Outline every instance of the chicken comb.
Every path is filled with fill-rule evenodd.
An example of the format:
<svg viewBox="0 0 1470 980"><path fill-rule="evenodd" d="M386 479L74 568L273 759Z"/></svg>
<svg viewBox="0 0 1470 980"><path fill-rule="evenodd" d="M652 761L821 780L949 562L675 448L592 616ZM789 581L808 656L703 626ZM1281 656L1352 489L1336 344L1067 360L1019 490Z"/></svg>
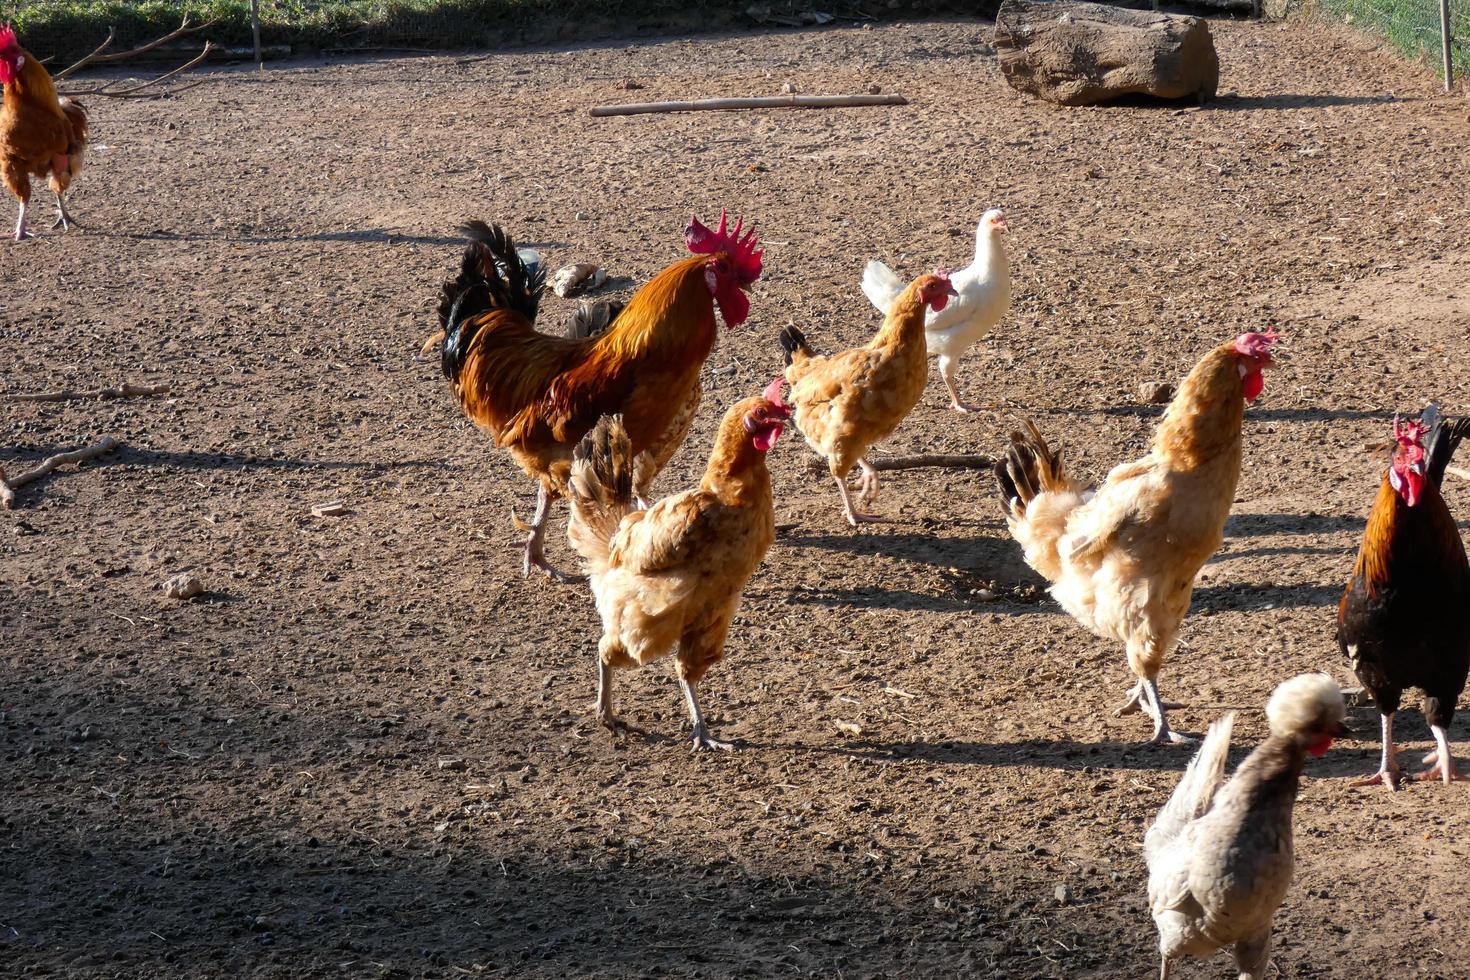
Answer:
<svg viewBox="0 0 1470 980"><path fill-rule="evenodd" d="M12 24L8 22L0 24L0 50L5 50L17 45L18 43Z"/></svg>
<svg viewBox="0 0 1470 980"><path fill-rule="evenodd" d="M787 408L786 404L782 400L782 392L785 379L781 376L777 376L766 388L763 393L763 397L773 405L779 408Z"/></svg>
<svg viewBox="0 0 1470 980"><path fill-rule="evenodd" d="M1255 358L1266 357L1270 355L1270 348L1281 339L1280 333L1272 326L1263 331L1252 331L1241 334L1233 344L1235 351L1243 356Z"/></svg>
<svg viewBox="0 0 1470 980"><path fill-rule="evenodd" d="M743 218L738 218L733 229L729 229L727 213L723 208L718 228L712 231L694 215L684 232L687 249L694 254L713 254L723 252L729 256L742 283L748 284L753 282L761 276L763 251L759 246L757 234L753 228L742 236Z"/></svg>
<svg viewBox="0 0 1470 980"><path fill-rule="evenodd" d="M1395 439L1403 450L1407 451L1417 449L1421 458L1424 451L1422 444L1423 437L1428 434L1430 427L1418 420L1412 420L1404 422L1396 415L1394 420L1393 433Z"/></svg>

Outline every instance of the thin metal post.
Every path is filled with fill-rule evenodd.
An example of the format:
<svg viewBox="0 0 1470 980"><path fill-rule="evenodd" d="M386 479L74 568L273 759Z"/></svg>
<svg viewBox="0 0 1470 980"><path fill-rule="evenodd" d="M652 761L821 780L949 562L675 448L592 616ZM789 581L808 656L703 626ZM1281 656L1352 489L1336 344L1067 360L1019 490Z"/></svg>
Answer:
<svg viewBox="0 0 1470 980"><path fill-rule="evenodd" d="M1451 50L1451 36L1448 0L1439 0L1444 80L1445 89L1447 93L1451 91L1453 79L1453 72Z"/></svg>
<svg viewBox="0 0 1470 980"><path fill-rule="evenodd" d="M263 58L260 37L259 10L259 0L251 0L251 16L255 58L258 70L263 70Z"/></svg>

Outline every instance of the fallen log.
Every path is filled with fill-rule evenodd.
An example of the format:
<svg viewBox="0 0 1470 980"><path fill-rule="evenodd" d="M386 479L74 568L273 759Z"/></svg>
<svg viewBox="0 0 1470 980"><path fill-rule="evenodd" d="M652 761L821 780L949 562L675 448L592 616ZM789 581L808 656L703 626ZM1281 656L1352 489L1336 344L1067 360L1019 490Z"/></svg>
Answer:
<svg viewBox="0 0 1470 980"><path fill-rule="evenodd" d="M1214 97L1218 85L1219 63L1207 22L1200 18L1066 0L1007 0L997 14L994 41L1000 72L1013 89L1065 106L1091 105L1134 93L1166 99L1198 98L1201 102Z"/></svg>
<svg viewBox="0 0 1470 980"><path fill-rule="evenodd" d="M7 509L13 509L15 505L15 489L44 477L60 466L87 460L116 450L120 444L115 438L108 435L95 444L75 450L59 453L46 458L38 465L13 477L8 477L0 469L0 505Z"/></svg>
<svg viewBox="0 0 1470 980"><path fill-rule="evenodd" d="M793 95L765 97L735 98L721 98L691 101L672 101L604 106L591 108L590 114L595 117L691 111L756 109L761 108L822 108L906 105L907 101L902 95L882 94L871 94L828 96Z"/></svg>

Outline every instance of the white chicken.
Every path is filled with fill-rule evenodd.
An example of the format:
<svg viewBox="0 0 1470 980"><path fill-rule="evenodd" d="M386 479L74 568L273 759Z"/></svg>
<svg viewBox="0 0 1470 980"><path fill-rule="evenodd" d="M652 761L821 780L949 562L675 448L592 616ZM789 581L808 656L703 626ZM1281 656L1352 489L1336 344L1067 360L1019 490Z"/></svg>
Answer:
<svg viewBox="0 0 1470 980"><path fill-rule="evenodd" d="M1212 724L1202 745L1144 839L1150 908L1160 936L1161 980L1167 980L1175 960L1183 956L1208 957L1228 946L1232 948L1241 980L1257 980L1264 975L1270 944L1272 920L1294 877L1292 815L1305 756L1322 756L1343 731L1344 703L1337 684L1324 674L1303 674L1278 685L1265 707L1271 735L1248 756L1227 784L1223 779L1235 714L1229 713Z"/></svg>
<svg viewBox="0 0 1470 980"><path fill-rule="evenodd" d="M951 273L950 280L958 295L945 309L929 312L925 325L927 346L930 353L937 354L940 373L956 411L973 412L979 408L962 401L954 381L954 369L963 353L992 330L1009 310L1011 296L1009 263L1003 240L1009 229L1004 215L998 208L984 212L977 229L974 261L968 268ZM908 283L881 261L870 260L864 270L861 282L863 292L880 312L887 315L893 302Z"/></svg>

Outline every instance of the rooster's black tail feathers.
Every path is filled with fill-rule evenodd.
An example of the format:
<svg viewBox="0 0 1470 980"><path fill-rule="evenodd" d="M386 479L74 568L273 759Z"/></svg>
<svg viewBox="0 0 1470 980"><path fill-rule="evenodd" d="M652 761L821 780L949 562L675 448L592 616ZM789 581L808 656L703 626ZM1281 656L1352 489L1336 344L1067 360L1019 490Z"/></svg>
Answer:
<svg viewBox="0 0 1470 980"><path fill-rule="evenodd" d="M464 251L460 269L456 277L445 282L442 288L438 314L445 336L441 360L442 371L449 380L455 380L478 327L472 324L466 329L466 324L482 314L499 309L514 310L531 322L535 319L544 285L544 270L534 253L519 253L511 238L500 226L474 220L466 223L460 228L470 240Z"/></svg>
<svg viewBox="0 0 1470 980"><path fill-rule="evenodd" d="M1439 487L1451 460L1462 439L1470 434L1470 417L1450 420L1441 415L1437 405L1431 402L1420 416L1420 421L1429 428L1426 444L1426 477Z"/></svg>

